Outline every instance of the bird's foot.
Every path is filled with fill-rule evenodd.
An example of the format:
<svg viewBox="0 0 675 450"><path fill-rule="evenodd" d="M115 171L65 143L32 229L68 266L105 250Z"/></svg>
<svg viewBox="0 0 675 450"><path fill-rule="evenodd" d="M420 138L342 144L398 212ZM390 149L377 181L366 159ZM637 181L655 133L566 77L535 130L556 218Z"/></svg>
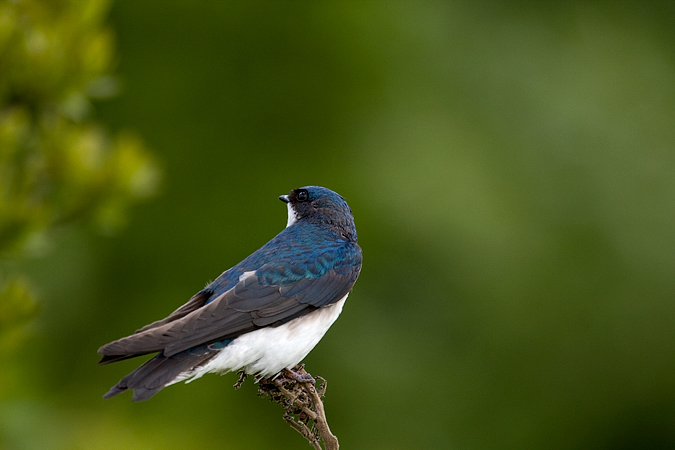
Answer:
<svg viewBox="0 0 675 450"><path fill-rule="evenodd" d="M245 370L241 370L237 372L238 377L237 381L234 385L235 390L236 389L238 389L241 387L247 376L247 374L243 371Z"/></svg>
<svg viewBox="0 0 675 450"><path fill-rule="evenodd" d="M287 379L302 383L311 383L312 385L316 383L316 381L312 375L306 372L304 368L304 364L300 365L296 365L293 369L283 369L281 373L282 376Z"/></svg>

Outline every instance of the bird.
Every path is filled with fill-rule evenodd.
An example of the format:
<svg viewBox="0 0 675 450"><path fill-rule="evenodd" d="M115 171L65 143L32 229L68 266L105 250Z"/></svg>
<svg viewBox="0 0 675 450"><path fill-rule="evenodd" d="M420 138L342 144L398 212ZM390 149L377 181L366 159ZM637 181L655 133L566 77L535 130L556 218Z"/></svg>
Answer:
<svg viewBox="0 0 675 450"><path fill-rule="evenodd" d="M279 376L282 372L301 375L289 369L299 364L316 345L339 316L345 302L361 271L362 251L357 242L357 235L352 212L344 198L330 189L319 186L304 186L279 197L287 206L288 218L286 227L262 247L223 273L165 318L146 325L130 335L101 346L98 350L101 365L155 353L154 357L123 378L102 397L111 398L127 390L133 390L132 401L147 400L165 387L182 381L190 382L208 373L238 372L255 377L256 381Z"/></svg>

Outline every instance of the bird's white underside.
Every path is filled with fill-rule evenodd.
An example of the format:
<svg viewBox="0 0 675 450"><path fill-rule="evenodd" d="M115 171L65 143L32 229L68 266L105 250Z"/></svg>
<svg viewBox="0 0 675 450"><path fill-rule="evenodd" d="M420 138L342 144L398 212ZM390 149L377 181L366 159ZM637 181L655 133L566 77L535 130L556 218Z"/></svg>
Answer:
<svg viewBox="0 0 675 450"><path fill-rule="evenodd" d="M182 381L190 382L208 373L224 373L242 370L247 374L268 377L275 375L285 368L291 368L302 361L305 357L316 345L339 316L348 295L331 305L292 320L286 324L276 327L268 327L244 334L234 340L204 365L183 373L169 384L173 384Z"/></svg>

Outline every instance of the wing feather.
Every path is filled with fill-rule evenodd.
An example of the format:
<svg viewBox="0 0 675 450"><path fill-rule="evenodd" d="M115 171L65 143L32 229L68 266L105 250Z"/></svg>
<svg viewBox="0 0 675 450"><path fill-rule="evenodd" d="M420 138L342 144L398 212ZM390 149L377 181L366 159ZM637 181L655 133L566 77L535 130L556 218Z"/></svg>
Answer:
<svg viewBox="0 0 675 450"><path fill-rule="evenodd" d="M289 285L267 284L265 277L249 275L241 278L235 286L213 299L201 292L197 294L185 305L175 311L168 317L140 329L137 333L102 346L98 352L104 356L104 360L112 360L160 351L166 358L199 345L236 337L242 334L267 326L277 326L319 308L338 301L346 295L352 287L360 270L360 262L351 266L351 270L330 270L318 278L302 278Z"/></svg>
<svg viewBox="0 0 675 450"><path fill-rule="evenodd" d="M166 318L152 323L145 326L135 332L138 333L154 328L155 328L183 317L191 312L196 310L204 306L213 292L205 289L194 295L188 302L177 309Z"/></svg>

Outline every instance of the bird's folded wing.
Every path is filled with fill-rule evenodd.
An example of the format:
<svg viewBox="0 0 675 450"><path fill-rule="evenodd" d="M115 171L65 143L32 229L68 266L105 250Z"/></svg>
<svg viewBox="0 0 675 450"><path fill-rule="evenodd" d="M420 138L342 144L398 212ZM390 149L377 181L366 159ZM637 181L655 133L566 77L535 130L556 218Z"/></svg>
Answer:
<svg viewBox="0 0 675 450"><path fill-rule="evenodd" d="M143 327L135 332L138 333L167 324L181 318L205 305L212 294L209 290L202 290L196 294L186 303L177 309L164 319L154 322Z"/></svg>
<svg viewBox="0 0 675 450"><path fill-rule="evenodd" d="M234 338L242 334L263 327L280 325L314 310L338 301L349 292L357 278L360 268L359 263L348 267L332 268L319 278L301 278L294 283L287 285L266 284L253 272L243 278L233 287L208 303L197 306L204 299L195 299L194 303L189 302L166 319L154 323L141 329L137 333L102 346L97 353L104 355L104 359L116 360L118 356L138 355L161 351L167 357L198 345ZM176 318L169 321L172 316Z"/></svg>

